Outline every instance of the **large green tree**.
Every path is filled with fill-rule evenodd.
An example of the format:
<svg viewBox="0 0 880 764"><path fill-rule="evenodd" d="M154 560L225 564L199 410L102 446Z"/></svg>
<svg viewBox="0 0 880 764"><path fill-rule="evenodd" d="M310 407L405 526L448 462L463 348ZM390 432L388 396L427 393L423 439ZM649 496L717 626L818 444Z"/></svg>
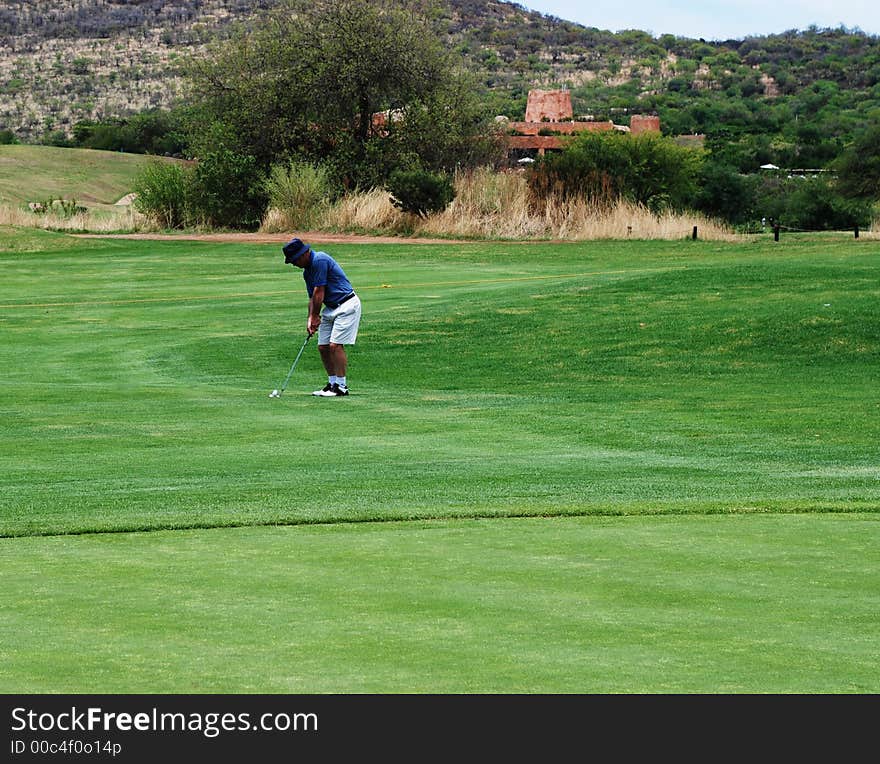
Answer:
<svg viewBox="0 0 880 764"><path fill-rule="evenodd" d="M850 198L875 201L880 201L880 124L875 123L858 136L851 146L847 148L839 158L836 164L838 176L838 187L841 193Z"/></svg>
<svg viewBox="0 0 880 764"><path fill-rule="evenodd" d="M475 106L476 93L449 53L433 22L433 3L402 0L287 0L285 4L190 66L192 92L203 122L224 123L237 137L240 150L246 150L264 167L291 157L324 163L342 180L352 185L374 185L402 163L419 164L430 170L449 169L471 140L485 134L488 121ZM376 130L373 121L374 113L388 112L388 129Z"/></svg>

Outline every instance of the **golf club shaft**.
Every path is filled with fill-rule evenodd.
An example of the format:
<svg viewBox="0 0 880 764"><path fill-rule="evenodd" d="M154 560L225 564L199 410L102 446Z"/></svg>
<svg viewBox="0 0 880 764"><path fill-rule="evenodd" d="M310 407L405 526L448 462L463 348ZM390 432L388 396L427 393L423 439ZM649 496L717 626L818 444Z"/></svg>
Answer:
<svg viewBox="0 0 880 764"><path fill-rule="evenodd" d="M308 333L284 381L280 389L281 393L285 390L287 385L298 362L308 342L312 335Z"/></svg>

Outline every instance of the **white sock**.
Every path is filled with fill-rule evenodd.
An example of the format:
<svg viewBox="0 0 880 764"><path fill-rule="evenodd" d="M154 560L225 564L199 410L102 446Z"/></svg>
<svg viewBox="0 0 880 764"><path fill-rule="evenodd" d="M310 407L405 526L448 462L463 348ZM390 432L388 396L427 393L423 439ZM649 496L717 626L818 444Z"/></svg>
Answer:
<svg viewBox="0 0 880 764"><path fill-rule="evenodd" d="M346 377L344 376L337 376L336 378L337 382L340 387L347 387L346 381Z"/></svg>
<svg viewBox="0 0 880 764"><path fill-rule="evenodd" d="M337 383L338 379L339 378L335 375L329 375L328 378L328 383L332 385L332 384Z"/></svg>

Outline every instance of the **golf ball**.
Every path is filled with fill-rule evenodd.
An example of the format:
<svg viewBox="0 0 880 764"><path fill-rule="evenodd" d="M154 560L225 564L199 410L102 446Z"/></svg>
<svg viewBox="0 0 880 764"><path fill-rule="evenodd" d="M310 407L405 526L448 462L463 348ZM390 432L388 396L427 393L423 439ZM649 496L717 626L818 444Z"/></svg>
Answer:
<svg viewBox="0 0 880 764"><path fill-rule="evenodd" d="M279 391L276 389L277 390L273 390L269 395L269 397L278 397L279 395Z"/></svg>

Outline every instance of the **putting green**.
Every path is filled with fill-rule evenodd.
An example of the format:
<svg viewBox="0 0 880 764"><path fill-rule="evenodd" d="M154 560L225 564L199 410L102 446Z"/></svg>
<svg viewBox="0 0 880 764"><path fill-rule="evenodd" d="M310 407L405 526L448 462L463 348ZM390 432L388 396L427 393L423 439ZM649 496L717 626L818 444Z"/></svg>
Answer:
<svg viewBox="0 0 880 764"><path fill-rule="evenodd" d="M6 692L434 693L791 692L874 693L880 689L875 625L880 584L880 524L876 515L541 518L354 524L0 540L4 582L0 687Z"/></svg>

